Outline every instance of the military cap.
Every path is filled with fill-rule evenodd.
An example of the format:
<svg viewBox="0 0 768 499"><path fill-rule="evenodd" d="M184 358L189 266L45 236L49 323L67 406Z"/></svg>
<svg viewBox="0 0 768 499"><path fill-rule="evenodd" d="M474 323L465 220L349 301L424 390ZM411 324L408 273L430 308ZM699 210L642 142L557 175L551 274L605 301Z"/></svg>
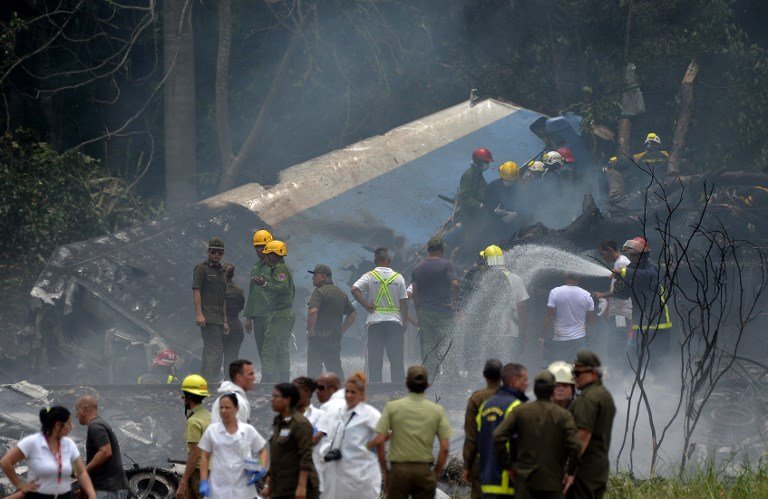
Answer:
<svg viewBox="0 0 768 499"><path fill-rule="evenodd" d="M428 373L427 369L423 366L419 365L413 365L408 368L407 375L407 380L408 382L424 384L424 383L428 383Z"/></svg>
<svg viewBox="0 0 768 499"><path fill-rule="evenodd" d="M309 273L314 274L322 274L327 276L331 276L332 272L330 267L324 264L317 264L314 269L315 270L308 270Z"/></svg>
<svg viewBox="0 0 768 499"><path fill-rule="evenodd" d="M217 237L212 237L214 238L211 238L208 245L209 249L224 249L224 242L221 238Z"/></svg>
<svg viewBox="0 0 768 499"><path fill-rule="evenodd" d="M574 366L575 365L586 367L597 368L601 366L600 360L596 353L586 350L580 350L577 354L576 358L573 362Z"/></svg>
<svg viewBox="0 0 768 499"><path fill-rule="evenodd" d="M427 246L428 250L431 251L435 251L443 249L445 245L444 241L438 236L434 236L428 241Z"/></svg>
<svg viewBox="0 0 768 499"><path fill-rule="evenodd" d="M535 377L534 380L535 383L543 383L549 386L554 387L556 382L555 377L549 370L543 369L538 372Z"/></svg>

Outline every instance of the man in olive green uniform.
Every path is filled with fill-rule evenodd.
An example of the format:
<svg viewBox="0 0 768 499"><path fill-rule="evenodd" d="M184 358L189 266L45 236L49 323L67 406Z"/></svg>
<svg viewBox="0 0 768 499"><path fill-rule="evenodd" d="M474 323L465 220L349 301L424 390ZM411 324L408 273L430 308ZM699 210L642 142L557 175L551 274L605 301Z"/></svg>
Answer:
<svg viewBox="0 0 768 499"><path fill-rule="evenodd" d="M208 260L196 266L193 275L193 299L196 316L196 323L201 329L203 344L201 375L207 380L218 380L220 375L223 357L223 335L227 334L229 330L226 313L226 272L220 262L224 252L224 243L222 239L215 237L209 241Z"/></svg>
<svg viewBox="0 0 768 499"><path fill-rule="evenodd" d="M260 360L263 367L263 360L262 356L264 339L269 317L268 304L268 297L264 288L255 283L253 279L264 277L271 268L268 264L263 251L267 243L274 240L270 232L264 229L254 232L253 241L253 245L258 257L257 263L252 267L250 275L251 279L248 299L245 307L244 314L246 318L245 327L245 331L249 332L253 332Z"/></svg>
<svg viewBox="0 0 768 499"><path fill-rule="evenodd" d="M187 463L195 463L187 466L179 484L176 497L180 499L203 499L199 492L200 476L199 467L201 454L198 445L204 432L210 424L211 418L210 412L203 405L204 398L209 396L207 381L200 376L194 374L186 377L182 383L182 390L186 417L185 438L188 450Z"/></svg>
<svg viewBox="0 0 768 499"><path fill-rule="evenodd" d="M478 432L477 425L477 417L480 406L495 394L501 386L501 377L502 363L497 359L488 359L484 365L483 376L486 381L486 387L472 393L468 399L465 415L463 457L464 464L463 473L463 479L471 484L471 499L482 499L481 481L479 477L477 437Z"/></svg>
<svg viewBox="0 0 768 499"><path fill-rule="evenodd" d="M290 379L290 339L295 320L293 308L295 289L291 273L283 258L287 253L287 246L281 241L274 240L267 243L263 251L270 269L265 276L252 279L255 284L263 287L268 297L267 309L270 315L265 332L262 357L262 383Z"/></svg>
<svg viewBox="0 0 768 499"><path fill-rule="evenodd" d="M317 264L313 270L307 271L313 275L312 281L315 288L308 303L307 332L308 347L307 352L307 372L309 377L315 378L323 372L335 372L344 380L344 375L340 359L341 339L343 335L356 319L357 314L348 297L343 291L333 284L332 277L332 272L329 266L322 264Z"/></svg>
<svg viewBox="0 0 768 499"><path fill-rule="evenodd" d="M425 399L424 394L429 385L427 369L422 366L411 366L407 371L406 384L409 392L405 397L387 403L375 430L377 434L367 445L372 449L384 443L391 433L388 459L392 465L388 475L384 474L388 499L434 499L437 483L437 479L442 472L448 456L451 428L442 406ZM434 437L439 439L439 453L433 470L431 466L434 461L432 451ZM386 470L386 464L383 460L383 455L379 454L381 470Z"/></svg>
<svg viewBox="0 0 768 499"><path fill-rule="evenodd" d="M605 493L609 474L609 460L608 455L613 421L616 411L612 396L602 384L599 371L600 365L599 357L591 351L582 350L577 353L573 371L574 381L581 394L573 403L571 407L581 444L581 462L573 485L568 494L568 498L592 498L601 499Z"/></svg>
<svg viewBox="0 0 768 499"><path fill-rule="evenodd" d="M520 406L509 415L494 432L494 448L499 461L515 478L515 497L521 498L550 499L560 499L573 483L574 473L580 446L573 418L569 412L551 401L555 385L555 376L547 370L542 370L535 376L534 391L537 398L535 402ZM517 454L514 462L511 461L508 448L508 441L513 435L517 435Z"/></svg>

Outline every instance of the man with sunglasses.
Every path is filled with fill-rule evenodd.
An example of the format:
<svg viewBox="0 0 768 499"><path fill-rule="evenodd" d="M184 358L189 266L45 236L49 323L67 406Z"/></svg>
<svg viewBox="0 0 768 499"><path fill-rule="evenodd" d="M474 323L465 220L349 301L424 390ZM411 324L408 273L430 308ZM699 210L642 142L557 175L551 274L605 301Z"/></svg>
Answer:
<svg viewBox="0 0 768 499"><path fill-rule="evenodd" d="M193 298L196 316L196 323L201 329L203 344L201 374L205 379L214 382L219 379L223 358L223 335L228 334L229 328L227 324L226 303L226 271L220 263L224 253L224 243L221 238L215 237L209 241L208 252L208 260L199 264L195 268L193 276Z"/></svg>
<svg viewBox="0 0 768 499"><path fill-rule="evenodd" d="M600 359L594 352L582 350L577 353L572 373L574 381L581 394L572 404L571 409L576 424L578 437L581 443L580 455L581 461L573 485L568 492L568 498L602 498L605 493L609 474L609 460L608 456L611 439L611 432L616 410L612 396L602 384L600 372Z"/></svg>

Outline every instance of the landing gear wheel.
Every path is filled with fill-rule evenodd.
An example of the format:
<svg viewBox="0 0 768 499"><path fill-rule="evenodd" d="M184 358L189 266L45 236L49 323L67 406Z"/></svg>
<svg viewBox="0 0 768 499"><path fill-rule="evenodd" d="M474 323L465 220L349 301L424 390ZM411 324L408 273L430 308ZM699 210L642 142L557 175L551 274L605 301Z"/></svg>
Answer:
<svg viewBox="0 0 768 499"><path fill-rule="evenodd" d="M173 474L161 469L149 468L141 468L133 470L129 470L126 472L128 479L130 490L138 497L142 499L169 499L175 497L178 486L178 478Z"/></svg>

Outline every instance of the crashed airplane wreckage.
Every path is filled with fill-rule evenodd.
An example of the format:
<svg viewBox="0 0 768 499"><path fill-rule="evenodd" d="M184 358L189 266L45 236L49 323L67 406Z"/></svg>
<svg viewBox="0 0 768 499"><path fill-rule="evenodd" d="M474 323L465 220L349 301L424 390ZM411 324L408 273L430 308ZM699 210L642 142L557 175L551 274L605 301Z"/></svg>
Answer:
<svg viewBox="0 0 768 499"><path fill-rule="evenodd" d="M155 352L168 347L182 355L181 372L197 369L202 343L194 318L190 288L193 267L204 259L208 238L221 235L226 243L225 261L236 264L235 284L247 290L248 271L255 261L250 238L255 230L266 227L289 244L288 263L298 276L321 261L333 267L335 282L348 292L349 284L371 265L371 248L384 245L394 250L396 267L404 271L427 239L444 227L449 244L456 225L446 224L455 207L449 201L469 160L469 153L477 146L488 147L500 162L511 158L522 165L545 149L545 142L564 144L572 149L585 178L585 198L580 210L575 209L569 226L552 229L539 223L510 234L493 234L488 241L508 246L521 243L542 242L579 251L590 249L601 239L635 235L642 204L642 193L630 193L618 206L600 192L600 175L579 135L577 117L549 117L492 99L463 103L392 130L282 171L277 185L266 188L256 183L247 184L123 232L58 247L32 290L32 323L23 333L7 338L0 357L25 358L32 380L44 365L46 382L124 383L147 371ZM718 171L707 178L710 182L722 178L735 185L765 181L765 175ZM298 278L295 303L298 325L305 316L306 299L312 291L309 279ZM687 192L700 191L702 176L683 178L686 183L698 187ZM498 176L494 168L484 174L489 182Z"/></svg>
<svg viewBox="0 0 768 499"><path fill-rule="evenodd" d="M469 152L479 145L492 149L497 157L525 161L543 149L543 141L529 129L542 115L492 99L461 104L282 171L277 185L267 188L255 183L247 184L145 224L115 234L57 247L32 291L34 320L28 331L13 338L13 348L4 349L5 356L27 353L31 374L46 366L46 377L55 376L59 383L123 383L147 370L155 351L167 347L179 352L189 367L198 365L202 343L194 319L191 291L192 268L205 258L206 243L211 236L221 236L226 242L225 260L238 267L234 282L247 290L248 271L256 259L251 243L253 231L267 227L289 244L288 262L297 275L321 261L330 265L343 288L360 266L371 265L370 247L389 246L401 259L425 242L451 214L453 208L437 195L456 192L459 178L468 165ZM309 279L297 279L296 313L299 325L311 287ZM490 171L486 178L495 179L496 171Z"/></svg>

